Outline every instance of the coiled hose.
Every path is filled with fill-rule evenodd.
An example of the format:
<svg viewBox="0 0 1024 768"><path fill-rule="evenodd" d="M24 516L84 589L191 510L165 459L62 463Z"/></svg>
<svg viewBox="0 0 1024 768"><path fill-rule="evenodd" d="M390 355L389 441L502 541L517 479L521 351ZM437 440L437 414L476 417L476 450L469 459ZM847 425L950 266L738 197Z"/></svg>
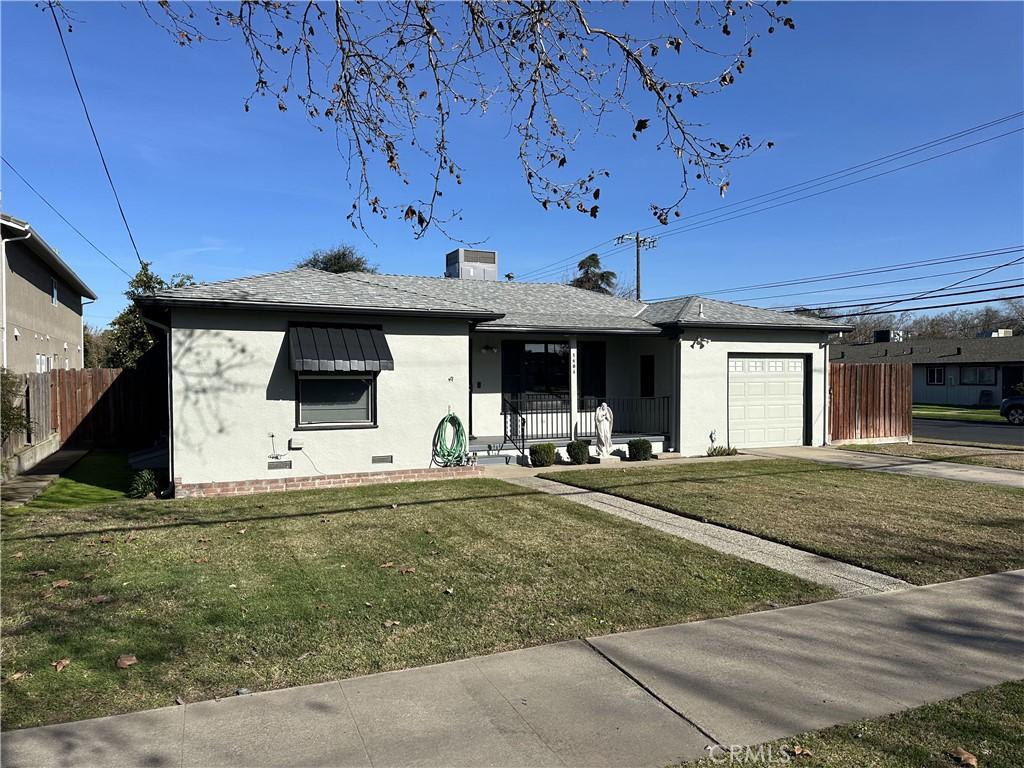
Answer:
<svg viewBox="0 0 1024 768"><path fill-rule="evenodd" d="M468 461L467 442L465 429L460 419L454 413L448 413L439 423L434 435L432 447L433 451L432 462L445 467L465 465ZM450 425L452 433L451 444L448 440L448 429Z"/></svg>

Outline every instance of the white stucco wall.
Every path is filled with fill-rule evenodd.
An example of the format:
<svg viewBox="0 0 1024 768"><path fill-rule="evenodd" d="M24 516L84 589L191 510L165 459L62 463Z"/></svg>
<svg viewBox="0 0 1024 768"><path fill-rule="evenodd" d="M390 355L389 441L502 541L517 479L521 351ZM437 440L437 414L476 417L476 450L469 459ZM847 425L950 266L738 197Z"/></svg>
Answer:
<svg viewBox="0 0 1024 768"><path fill-rule="evenodd" d="M990 403L998 404L1002 400L1003 383L1001 365L995 365L996 373L995 383L991 385L961 385L960 380L961 376L960 365L945 365L945 385L927 385L927 368L932 367L921 364L913 365L913 402L925 404L976 405L980 403L981 391L988 390L991 394Z"/></svg>
<svg viewBox="0 0 1024 768"><path fill-rule="evenodd" d="M810 356L810 396L811 444L824 445L825 435L827 393L826 388L827 334L807 331L772 331L687 328L679 339L681 397L678 418L680 442L677 450L684 455L703 455L710 444L710 433L717 432L717 444L728 444L728 357L735 353L766 354L798 354ZM693 343L697 338L709 339L703 348Z"/></svg>
<svg viewBox="0 0 1024 768"><path fill-rule="evenodd" d="M458 320L293 315L273 312L174 310L172 320L173 473L185 484L428 467L433 433L449 406L465 423L468 413L468 323ZM289 365L288 321L318 321L381 325L395 361L395 370L380 372L377 381L377 427L362 429L295 430L295 376ZM273 432L276 451L292 461L291 470L269 470L267 466ZM393 454L394 464L371 464L371 455ZM300 451L288 451L290 437L302 439L305 447Z"/></svg>

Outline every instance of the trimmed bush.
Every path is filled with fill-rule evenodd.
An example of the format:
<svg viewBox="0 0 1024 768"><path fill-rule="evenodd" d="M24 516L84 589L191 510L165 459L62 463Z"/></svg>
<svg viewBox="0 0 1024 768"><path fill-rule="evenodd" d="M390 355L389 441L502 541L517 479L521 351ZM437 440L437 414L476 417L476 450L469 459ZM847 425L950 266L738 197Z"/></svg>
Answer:
<svg viewBox="0 0 1024 768"><path fill-rule="evenodd" d="M566 451L571 463L578 465L587 464L590 458L590 453L589 449L591 444L589 440L576 440L571 442L567 446Z"/></svg>
<svg viewBox="0 0 1024 768"><path fill-rule="evenodd" d="M158 482L156 474L153 469L144 469L137 472L133 475L125 495L130 498L139 499L147 497L158 490Z"/></svg>
<svg viewBox="0 0 1024 768"><path fill-rule="evenodd" d="M730 456L737 455L738 450L734 447L723 445L712 445L707 450L707 456Z"/></svg>
<svg viewBox="0 0 1024 768"><path fill-rule="evenodd" d="M541 443L529 446L529 453L531 465L535 467L546 467L554 464L556 453L554 443Z"/></svg>
<svg viewBox="0 0 1024 768"><path fill-rule="evenodd" d="M631 461L646 461L652 459L652 446L649 440L642 438L635 438L628 441L628 459Z"/></svg>

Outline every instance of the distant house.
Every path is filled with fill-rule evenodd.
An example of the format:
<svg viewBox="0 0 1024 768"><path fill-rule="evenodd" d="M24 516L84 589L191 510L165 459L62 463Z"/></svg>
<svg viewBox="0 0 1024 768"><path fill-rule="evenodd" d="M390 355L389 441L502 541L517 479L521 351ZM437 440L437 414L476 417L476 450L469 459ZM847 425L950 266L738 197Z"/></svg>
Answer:
<svg viewBox="0 0 1024 768"><path fill-rule="evenodd" d="M956 339L937 339L915 338L905 341L832 346L831 362L848 363L871 363L900 362L913 364L913 399L915 403L957 405L997 404L1004 397L1016 393L1014 388L1024 380L1024 336L1003 335Z"/></svg>
<svg viewBox="0 0 1024 768"><path fill-rule="evenodd" d="M2 367L17 373L43 372L56 368L84 368L83 319L83 299L96 300L96 295L28 223L5 214L0 214L0 230L2 237Z"/></svg>
<svg viewBox="0 0 1024 768"><path fill-rule="evenodd" d="M293 270L165 291L138 301L148 322L169 336L171 474L180 495L203 495L423 476L430 466L432 437L440 419L452 411L467 425L470 452L482 460L520 459L528 443L595 437L595 409L605 401L614 411L613 439L620 453L630 437L646 436L657 450L703 455L711 444L744 447L823 444L826 440L827 354L829 335L849 328L838 323L692 296L654 303L637 302L562 285L497 281L497 253L461 249L448 256L445 278Z"/></svg>

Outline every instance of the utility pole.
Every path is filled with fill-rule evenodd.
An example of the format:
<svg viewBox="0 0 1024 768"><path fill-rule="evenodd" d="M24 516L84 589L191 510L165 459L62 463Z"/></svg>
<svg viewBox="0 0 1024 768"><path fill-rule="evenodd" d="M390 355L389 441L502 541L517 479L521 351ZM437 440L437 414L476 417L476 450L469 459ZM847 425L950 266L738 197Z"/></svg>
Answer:
<svg viewBox="0 0 1024 768"><path fill-rule="evenodd" d="M643 248L652 249L657 246L658 238L654 237L642 237L638 231L634 233L621 235L616 238L616 244L623 244L631 240L635 241L636 255L636 279L635 294L637 302L641 300L641 251Z"/></svg>

